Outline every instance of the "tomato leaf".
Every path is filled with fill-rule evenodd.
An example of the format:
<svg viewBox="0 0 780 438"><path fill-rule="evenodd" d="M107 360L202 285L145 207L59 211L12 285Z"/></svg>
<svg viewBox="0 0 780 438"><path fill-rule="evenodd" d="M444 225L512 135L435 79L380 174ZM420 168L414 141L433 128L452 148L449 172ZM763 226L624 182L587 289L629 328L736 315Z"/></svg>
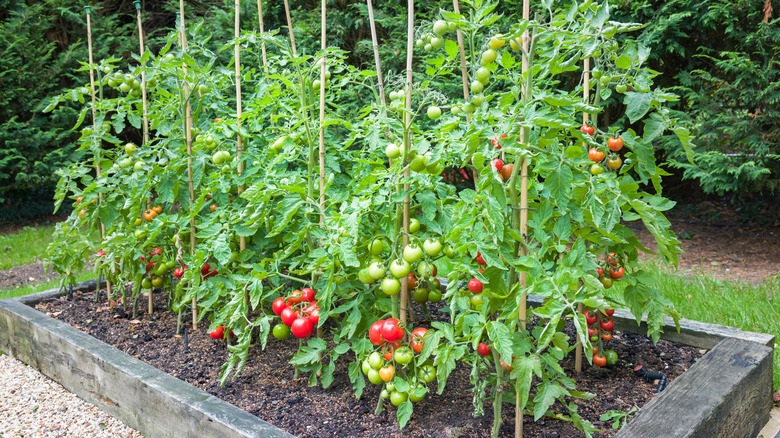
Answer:
<svg viewBox="0 0 780 438"><path fill-rule="evenodd" d="M629 118L630 122L634 123L646 115L650 108L651 104L653 101L653 95L650 93L629 92L625 93L624 103L627 107L626 110L626 114Z"/></svg>
<svg viewBox="0 0 780 438"><path fill-rule="evenodd" d="M399 423L399 428L402 429L411 418L413 411L413 404L410 400L406 400L398 406L397 411L397 419Z"/></svg>
<svg viewBox="0 0 780 438"><path fill-rule="evenodd" d="M562 398L568 394L568 391L558 384L551 381L543 381L541 384L537 385L537 393L533 400L534 400L534 421L537 421L544 416L547 411L558 398Z"/></svg>

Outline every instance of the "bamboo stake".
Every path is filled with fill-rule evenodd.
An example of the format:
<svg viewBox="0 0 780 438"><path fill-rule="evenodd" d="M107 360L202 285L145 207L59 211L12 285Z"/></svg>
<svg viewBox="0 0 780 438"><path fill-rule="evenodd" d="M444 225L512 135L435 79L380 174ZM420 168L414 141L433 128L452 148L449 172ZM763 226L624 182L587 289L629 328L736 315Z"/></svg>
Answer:
<svg viewBox="0 0 780 438"><path fill-rule="evenodd" d="M188 154L188 180L190 204L194 204L194 193L192 164L192 135L191 131L193 122L189 100L189 85L186 80L187 74L187 70L185 65L183 65L184 78L183 89L186 98L185 115L185 135ZM180 28L179 32L180 44L183 52L186 52L186 40L184 10L184 0L180 0L180 10L179 14L180 22ZM190 243L191 255L194 254L196 245L196 234L195 221L193 217L190 222ZM197 330L198 320L197 297L193 297L192 304L192 320L193 330Z"/></svg>
<svg viewBox="0 0 780 438"><path fill-rule="evenodd" d="M520 232L523 239L526 239L528 234L528 162L527 158L523 158L521 168L521 189ZM527 294L526 290L527 282L527 272L522 270L519 274L519 280L522 291L518 317L523 331L527 326ZM520 405L520 394L516 391L515 422L515 438L522 438L523 434L523 412ZM522 36L522 46L526 53L528 53L529 47L529 33L527 27ZM523 0L523 19L528 20L530 16L530 4L529 0ZM522 62L522 70L523 76L528 72L528 58L524 56ZM523 89L523 94L525 99L529 94L531 85L527 80ZM526 141L526 134L530 134L526 128L522 132L522 140ZM525 245L521 245L521 254L526 256L527 252Z"/></svg>
<svg viewBox="0 0 780 438"><path fill-rule="evenodd" d="M586 104L589 102L590 72L590 58L586 58L584 61L584 80L583 99ZM583 351L583 346L581 342L578 342L576 346L575 355L575 372L579 373L582 371ZM583 126L589 121L589 115L587 112L583 112ZM583 313L584 309L583 303L578 303L577 310L578 314Z"/></svg>
<svg viewBox="0 0 780 438"><path fill-rule="evenodd" d="M87 21L88 53L90 66L92 66L93 62L92 31L91 28L91 6L85 6ZM90 85L92 105L93 127L93 136L96 131L95 127L96 121L96 99L95 82L94 69L90 68ZM96 173L98 179L101 175L100 154L98 153L95 159ZM107 294L107 298L110 298L111 294L111 284L108 278L106 282ZM105 225L100 220L101 240L105 237ZM98 207L102 202L102 193L98 193ZM95 295L99 297L99 290Z"/></svg>
<svg viewBox="0 0 780 438"><path fill-rule="evenodd" d="M258 16L260 34L264 33L264 26L262 8L261 0L257 0ZM268 70L267 66L267 62L266 45L264 41L261 43L261 47L263 66L264 71L267 75Z"/></svg>
<svg viewBox="0 0 780 438"><path fill-rule="evenodd" d="M459 49L461 65L462 80L463 84L463 89L464 101L469 101L469 89L467 69L464 44L463 41L463 35L460 29L457 29L456 32ZM459 14L459 0L453 0L454 12ZM467 112L466 116L467 122L470 121L470 116Z"/></svg>
<svg viewBox="0 0 780 438"><path fill-rule="evenodd" d="M234 31L235 43L234 54L237 109L237 124L239 128L241 127L242 109L241 83L240 68L240 46L239 42L240 32L240 0L235 0L234 9L235 7L235 20ZM242 174L243 166L240 159L243 151L243 140L240 132L237 136L237 151L236 155L237 161L237 172L239 176ZM246 236L240 236L239 241L239 249L242 253L246 248ZM244 296L247 309L249 309L250 301L248 290L244 287ZM243 186L239 184L237 191L239 195L243 190Z"/></svg>
<svg viewBox="0 0 780 438"><path fill-rule="evenodd" d="M324 141L325 119L325 100L326 78L326 57L324 54L327 48L326 41L326 0L321 0L321 49L323 53L321 61L319 100L320 107L319 112L319 190L320 198L319 203L320 213L320 223L324 228L324 223L325 217L324 213L325 207L325 145ZM317 330L317 338L322 338L322 327L318 325Z"/></svg>
<svg viewBox="0 0 780 438"><path fill-rule="evenodd" d="M284 0L285 12L288 25L289 36L290 38L292 50L294 57L296 54L296 47L290 11L288 0Z"/></svg>
<svg viewBox="0 0 780 438"><path fill-rule="evenodd" d="M378 45L375 22L373 10L372 0L367 0L367 4L372 40L373 49L375 61L380 97L380 101L383 107L386 103L385 99L384 86L382 76Z"/></svg>
<svg viewBox="0 0 780 438"><path fill-rule="evenodd" d="M148 107L147 103L145 71L141 70L141 82L143 129L143 147L149 142L148 117ZM143 56L145 49L141 13L141 9L140 0L135 0L134 5L136 10L138 29L140 53L140 56ZM153 288L150 287L148 297L148 314L153 314ZM149 208L151 203L151 199L147 197L147 208Z"/></svg>
<svg viewBox="0 0 780 438"><path fill-rule="evenodd" d="M406 98L405 103L407 111L404 118L404 137L405 149L403 162L406 167L404 174L407 179L410 175L410 170L408 167L408 158L412 146L412 142L410 130L411 126L411 106L413 73L412 68L414 44L414 0L408 0L407 60ZM401 282L400 313L400 321L402 325L406 325L407 316L408 290L407 278L405 276ZM410 196L407 194L404 201L403 208L403 226L404 234L402 247L405 248L409 242ZM406 183L403 189L408 192L410 184Z"/></svg>

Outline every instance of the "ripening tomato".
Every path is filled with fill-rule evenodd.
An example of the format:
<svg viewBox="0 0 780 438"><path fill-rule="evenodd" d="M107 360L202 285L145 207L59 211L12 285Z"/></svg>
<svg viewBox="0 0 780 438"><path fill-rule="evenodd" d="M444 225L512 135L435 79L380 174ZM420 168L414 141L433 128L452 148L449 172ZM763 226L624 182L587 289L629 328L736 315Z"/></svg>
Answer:
<svg viewBox="0 0 780 438"><path fill-rule="evenodd" d="M620 137L609 137L607 141L608 148L612 151L616 152L622 149L624 142L622 138Z"/></svg>
<svg viewBox="0 0 780 438"><path fill-rule="evenodd" d="M596 366L600 367L604 367L607 363L606 357L604 356L599 356L598 354L594 354L593 357L593 364Z"/></svg>
<svg viewBox="0 0 780 438"><path fill-rule="evenodd" d="M610 333L604 333L602 334L602 338L604 341L608 341L611 340L612 336L612 334Z"/></svg>
<svg viewBox="0 0 780 438"><path fill-rule="evenodd" d="M497 172L501 172L501 171L503 167L503 161L500 159L495 159L492 161L492 165L496 170Z"/></svg>
<svg viewBox="0 0 780 438"><path fill-rule="evenodd" d="M605 153L595 148L591 148L588 153L588 158L592 161L598 163L604 160L605 156Z"/></svg>
<svg viewBox="0 0 780 438"><path fill-rule="evenodd" d="M501 174L504 181L510 180L513 173L514 165L510 163L511 164L505 164L501 170Z"/></svg>
<svg viewBox="0 0 780 438"><path fill-rule="evenodd" d="M414 273L409 273L407 276L407 288L411 290L417 288L418 284L418 281Z"/></svg>
<svg viewBox="0 0 780 438"><path fill-rule="evenodd" d="M622 165L622 159L618 156L611 156L607 161L607 165L610 169L615 170L619 170Z"/></svg>

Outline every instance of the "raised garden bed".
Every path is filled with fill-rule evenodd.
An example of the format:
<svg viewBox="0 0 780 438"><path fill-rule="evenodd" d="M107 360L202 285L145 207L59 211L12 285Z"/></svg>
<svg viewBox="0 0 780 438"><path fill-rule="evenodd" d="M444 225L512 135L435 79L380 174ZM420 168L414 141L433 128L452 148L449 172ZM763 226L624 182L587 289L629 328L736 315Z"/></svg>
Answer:
<svg viewBox="0 0 780 438"><path fill-rule="evenodd" d="M0 349L34 366L72 391L150 437L163 436L291 436L257 417L168 375L58 321L54 320L27 306L56 298L57 293L44 293L0 302L0 329L5 335L0 338ZM754 436L767 420L771 406L771 359L773 338L767 335L745 332L725 327L684 321L680 336L672 326L666 328L665 335L683 343L711 350L661 394L648 403L618 437L675 436ZM265 388L278 399L276 410L298 409L309 414L299 417L300 423L311 417L306 424L288 424L278 418L273 419L296 434L314 436L350 436L360 428L373 427L362 434L391 435L394 426L392 416L386 415L372 418L365 423L341 424L336 420L329 425L317 420L317 413L322 407L311 401L333 395L331 390L312 389L310 395L281 397L278 388ZM441 436L480 436L479 431L447 426L447 415L435 419ZM353 410L369 418L367 406L375 399L367 396L360 402L347 398L342 401L344 410ZM617 311L614 318L620 328L642 332L630 315ZM199 378L210 391L235 392L232 384L220 389L207 369ZM258 412L274 408L274 402L249 408L251 403L238 397L236 404L247 410ZM200 333L190 339L193 356L201 354L196 340L207 337ZM414 426L414 418L403 434L413 436L424 434ZM470 393L461 393L459 397L467 401L470 409ZM169 355L160 344L157 355ZM306 385L289 381L290 389ZM189 368L182 363L182 379ZM289 366L272 371L291 372ZM249 378L242 376L237 379L236 385ZM505 426L501 432L511 433L510 427ZM530 428L526 428L527 436L532 436ZM147 346L158 347L154 341ZM274 350L276 356L285 354Z"/></svg>

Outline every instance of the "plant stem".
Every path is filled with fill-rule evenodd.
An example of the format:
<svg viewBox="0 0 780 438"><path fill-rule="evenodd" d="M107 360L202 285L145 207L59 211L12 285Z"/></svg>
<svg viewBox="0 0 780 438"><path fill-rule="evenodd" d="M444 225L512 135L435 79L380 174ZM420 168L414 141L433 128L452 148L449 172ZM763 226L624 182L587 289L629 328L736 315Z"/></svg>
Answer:
<svg viewBox="0 0 780 438"><path fill-rule="evenodd" d="M493 438L497 438L502 422L501 414L503 397L503 391L502 387L503 383L503 368L500 363L499 355L495 347L492 352L495 368L496 366L497 381L494 390L494 399L493 404L494 418L491 436Z"/></svg>

